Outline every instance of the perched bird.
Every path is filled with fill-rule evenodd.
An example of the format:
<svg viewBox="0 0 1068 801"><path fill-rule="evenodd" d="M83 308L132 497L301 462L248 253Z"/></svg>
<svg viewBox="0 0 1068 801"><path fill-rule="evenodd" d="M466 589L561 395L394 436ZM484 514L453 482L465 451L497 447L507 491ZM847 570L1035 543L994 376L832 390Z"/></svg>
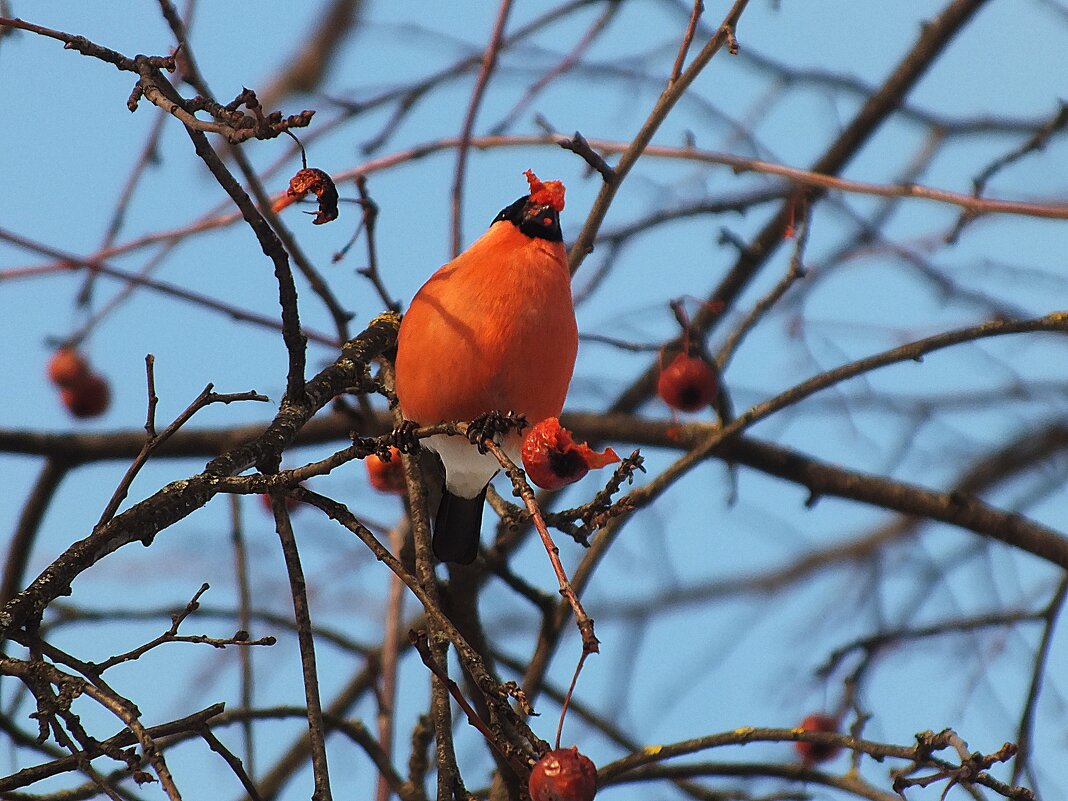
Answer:
<svg viewBox="0 0 1068 801"><path fill-rule="evenodd" d="M571 293L570 276L558 216L564 205L564 186L559 182L542 182L528 169L529 192L501 211L486 232L465 251L435 272L414 297L402 321L397 342L395 390L404 418L422 425L473 420L493 411L522 413L532 423L560 414L573 371L577 350L577 329ZM439 456L445 468L444 492L434 525L433 550L439 560L468 564L477 556L486 486L500 468L496 458L461 437L438 435L421 441ZM502 445L513 461L520 461L521 436L513 431L505 436Z"/></svg>

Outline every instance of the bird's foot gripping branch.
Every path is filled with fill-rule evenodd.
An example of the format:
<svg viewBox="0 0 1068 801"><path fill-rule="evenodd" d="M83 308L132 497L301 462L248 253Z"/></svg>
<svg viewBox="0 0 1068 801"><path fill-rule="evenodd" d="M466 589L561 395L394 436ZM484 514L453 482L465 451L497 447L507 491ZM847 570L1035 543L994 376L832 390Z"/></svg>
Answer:
<svg viewBox="0 0 1068 801"><path fill-rule="evenodd" d="M530 425L525 415L515 413L510 411L504 412L493 410L481 415L468 423L467 428L467 436L470 442L478 447L480 453L486 453L485 440L492 440L512 432L519 433Z"/></svg>

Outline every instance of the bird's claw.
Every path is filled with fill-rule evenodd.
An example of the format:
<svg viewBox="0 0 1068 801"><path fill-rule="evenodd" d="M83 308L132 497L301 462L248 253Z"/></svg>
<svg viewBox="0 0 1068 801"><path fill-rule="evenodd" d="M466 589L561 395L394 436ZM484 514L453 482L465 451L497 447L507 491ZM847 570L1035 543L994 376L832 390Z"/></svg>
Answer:
<svg viewBox="0 0 1068 801"><path fill-rule="evenodd" d="M530 424L524 415L512 412L491 411L481 415L470 422L467 428L467 436L470 442L476 445L481 453L486 453L487 450L484 441L513 430L518 432Z"/></svg>
<svg viewBox="0 0 1068 801"><path fill-rule="evenodd" d="M411 454L417 452L420 448L419 439L414 435L419 426L416 422L408 420L404 420L400 425L393 429L391 436L393 442L397 448L401 453Z"/></svg>

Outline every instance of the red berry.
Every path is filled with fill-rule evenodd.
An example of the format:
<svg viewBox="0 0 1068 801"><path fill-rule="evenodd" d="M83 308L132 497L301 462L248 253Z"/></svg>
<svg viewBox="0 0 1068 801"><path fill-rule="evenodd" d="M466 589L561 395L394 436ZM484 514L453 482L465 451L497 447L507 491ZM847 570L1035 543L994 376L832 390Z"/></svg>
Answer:
<svg viewBox="0 0 1068 801"><path fill-rule="evenodd" d="M105 378L93 373L88 373L81 378L68 385L62 386L60 392L62 402L75 417L82 418L96 417L104 413L110 405L110 390Z"/></svg>
<svg viewBox="0 0 1068 801"><path fill-rule="evenodd" d="M558 418L552 417L538 422L526 435L521 452L523 465L531 481L544 489L555 490L579 480L591 469L596 469L621 460L610 447L601 453L594 452L586 443L575 443L570 432L559 424Z"/></svg>
<svg viewBox="0 0 1068 801"><path fill-rule="evenodd" d="M259 494L260 502L267 514L273 516L272 499L269 494ZM301 503L294 498L286 496L285 500L287 511L292 512L299 508Z"/></svg>
<svg viewBox="0 0 1068 801"><path fill-rule="evenodd" d="M704 359L684 353L679 353L660 373L657 388L658 395L671 407L680 411L693 412L708 406L715 397L717 389L717 380L712 368Z"/></svg>
<svg viewBox="0 0 1068 801"><path fill-rule="evenodd" d="M532 801L590 801L595 797L597 786L596 768L592 761L578 751L577 745L570 748L551 751L542 756L535 765L529 777L528 788Z"/></svg>
<svg viewBox="0 0 1068 801"><path fill-rule="evenodd" d="M403 467L397 447L391 447L389 451L390 455L389 461L382 460L377 454L371 454L365 460L370 483L379 492L395 494L402 494L406 492L406 485Z"/></svg>
<svg viewBox="0 0 1068 801"><path fill-rule="evenodd" d="M48 363L48 374L51 381L61 387L70 386L87 377L89 373L89 366L85 357L73 347L62 347L55 351Z"/></svg>
<svg viewBox="0 0 1068 801"><path fill-rule="evenodd" d="M835 757L841 750L841 746L834 744L825 744L810 742L795 741L794 745L803 762L807 765L811 765L827 761ZM800 728L806 731L838 733L838 721L836 717L824 714L809 714L801 723Z"/></svg>

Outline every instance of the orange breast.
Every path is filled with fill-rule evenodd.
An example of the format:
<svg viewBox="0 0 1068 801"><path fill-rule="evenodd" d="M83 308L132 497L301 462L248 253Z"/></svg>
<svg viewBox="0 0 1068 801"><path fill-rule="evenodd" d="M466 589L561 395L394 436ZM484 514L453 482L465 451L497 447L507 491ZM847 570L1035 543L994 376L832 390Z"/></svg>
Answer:
<svg viewBox="0 0 1068 801"><path fill-rule="evenodd" d="M469 420L493 409L523 413L533 422L560 414L572 374L577 350L577 332L563 244L528 238L507 221L496 223L464 253L437 271L417 293L402 321L398 337L396 368L396 391L405 417L425 425L447 420Z"/></svg>

